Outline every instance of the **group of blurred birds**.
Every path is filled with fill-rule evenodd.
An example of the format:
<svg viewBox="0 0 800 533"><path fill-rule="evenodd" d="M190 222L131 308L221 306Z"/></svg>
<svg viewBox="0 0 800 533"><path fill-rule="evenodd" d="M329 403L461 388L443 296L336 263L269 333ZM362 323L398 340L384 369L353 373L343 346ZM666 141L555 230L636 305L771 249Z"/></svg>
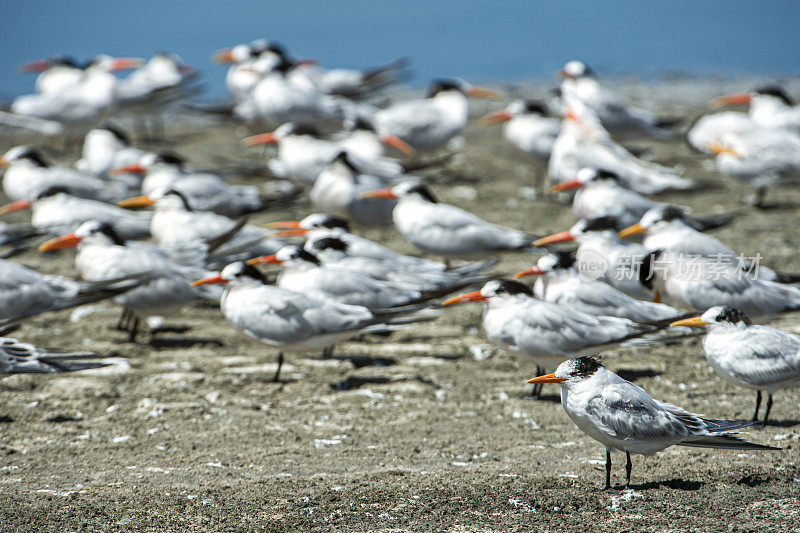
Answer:
<svg viewBox="0 0 800 533"><path fill-rule="evenodd" d="M500 99L499 93L458 79L434 81L424 98L392 100L384 89L406 78L406 60L367 70L325 69L312 60L296 59L275 41L259 40L216 53L215 61L230 64L225 78L230 100L213 104L184 103L200 91L197 71L173 54L159 53L149 60L100 56L82 64L63 55L22 65L22 72L37 72L36 93L16 98L0 116L0 122L48 136L84 136L81 158L71 167L50 164L37 146L16 146L2 155L2 188L9 201L0 214L30 209L30 223L0 225L0 242L9 248L0 264L0 323L7 329L32 316L110 299L123 310L117 326L134 342L143 321L203 299L219 300L223 315L235 329L278 350L277 382L285 353L317 351L329 357L336 343L372 332L384 333L438 316L437 306L483 301L483 330L490 341L506 350L533 358L540 376L530 380L538 397L543 383L560 383L564 410L581 429L607 447L606 488L610 487L611 450L627 453L626 487L631 478L630 453L651 454L673 445L744 449L775 449L743 440L730 432L757 423L763 392L767 394L766 424L776 390L800 384L800 336L750 321L800 309L800 277L749 262L707 232L729 223L741 213L691 214L688 209L649 198L663 191L700 191L699 184L680 175L681 171L642 159L619 143L631 139L675 140L681 128L692 149L714 158L719 172L754 184L753 205L766 208L765 190L800 177L800 110L781 87L769 86L716 99L714 105L749 105L749 110L705 113L688 127L629 105L581 61L569 61L559 73L563 80L548 100L516 100L481 120L485 125L503 123L502 138L522 154L545 165L554 195L571 199L575 225L546 237L490 223L465 209L439 202L424 175L429 168L446 167L469 117L468 97ZM668 342L695 335L702 326L705 359L723 379L758 392L752 422L708 419L654 399L589 356L613 347ZM244 139L245 145L277 145L267 169L279 186L236 185L169 152L150 152L134 147L124 132L104 121L120 113L151 116L180 112L200 113L267 131ZM102 366L88 354L45 350L5 337L0 340L0 373L68 371ZM35 246L43 253L74 247L77 279L40 273L10 258ZM390 225L429 258L403 255L351 231ZM264 227L249 224L245 216L308 199L315 211L301 220L272 222ZM536 264L507 279L491 272L500 253L542 252ZM699 265L688 273L680 262L687 256ZM125 79L113 74L120 69L136 69ZM532 288L517 279L536 275ZM635 276L619 275L633 264Z"/></svg>

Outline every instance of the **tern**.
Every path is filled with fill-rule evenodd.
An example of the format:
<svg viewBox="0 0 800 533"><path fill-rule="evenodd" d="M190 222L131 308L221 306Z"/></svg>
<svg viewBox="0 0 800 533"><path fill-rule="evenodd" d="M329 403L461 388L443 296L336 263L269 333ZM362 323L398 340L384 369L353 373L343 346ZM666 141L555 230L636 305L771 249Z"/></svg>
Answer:
<svg viewBox="0 0 800 533"><path fill-rule="evenodd" d="M265 279L257 269L242 262L228 264L219 274L194 281L193 285L225 284L225 289L220 300L220 306L223 314L235 329L261 342L279 349L277 370L272 381L278 381L285 352L317 352L337 343L369 331L371 327L378 326L382 330L395 319L416 311L416 307L385 311L373 311L361 306L343 304L274 286L264 284Z"/></svg>
<svg viewBox="0 0 800 533"><path fill-rule="evenodd" d="M537 371L542 372L544 367L557 365L577 353L586 354L621 345L639 344L644 341L640 337L667 327L671 320L650 323L646 324L611 316L593 316L558 304L536 299L528 286L513 280L499 279L487 282L480 290L451 298L442 303L443 306L480 301L485 302L482 322L487 338L492 342L509 351L533 358L537 363ZM535 395L540 394L540 389L535 389Z"/></svg>
<svg viewBox="0 0 800 533"><path fill-rule="evenodd" d="M762 445L743 440L730 432L752 426L755 422L711 419L689 412L675 405L655 400L642 389L608 370L595 358L584 356L567 360L559 365L555 372L528 380L532 384L558 383L561 387L561 403L566 413L579 429L606 447L606 473L605 490L611 489L611 452L624 451L627 459L625 488L629 488L632 468L630 454L652 455L674 445L693 447L746 450L780 450L774 447Z"/></svg>
<svg viewBox="0 0 800 533"><path fill-rule="evenodd" d="M432 83L425 99L408 100L396 103L384 109L377 110L373 115L373 119L379 132L396 136L416 150L421 151L434 150L443 146L454 137L460 134L466 126L468 118L468 105L467 96L496 100L500 97L495 92L485 88L473 86L462 80L440 80Z"/></svg>
<svg viewBox="0 0 800 533"><path fill-rule="evenodd" d="M581 61L572 60L566 63L559 73L563 78L561 86L561 93L566 100L577 100L581 102L596 114L605 128L615 134L622 135L639 135L643 134L659 138L669 137L673 134L665 128L677 122L673 120L663 120L652 113L641 109L629 106L616 94L600 84L595 77L595 72Z"/></svg>
<svg viewBox="0 0 800 533"><path fill-rule="evenodd" d="M486 116L481 120L484 125L503 123L503 139L519 152L536 161L546 164L549 159L553 144L561 131L561 120L547 117L547 108L543 102L536 100L514 100L504 109Z"/></svg>
<svg viewBox="0 0 800 533"><path fill-rule="evenodd" d="M712 102L716 107L745 104L749 105L749 118L757 125L769 128L791 129L796 131L800 130L800 109L782 87L775 85L767 85L755 89L747 93L737 93L723 96L716 99Z"/></svg>
<svg viewBox="0 0 800 533"><path fill-rule="evenodd" d="M714 306L698 316L677 321L670 325L674 326L707 327L707 332L703 340L704 355L709 364L723 379L738 386L757 390L756 405L752 420L757 421L762 398L762 391L766 391L768 396L763 424L767 423L773 403L773 394L782 388L800 386L800 336L763 325L753 325L749 318L739 310L729 306Z"/></svg>
<svg viewBox="0 0 800 533"><path fill-rule="evenodd" d="M518 279L529 276L539 276L534 284L533 291L537 298L592 315L613 316L624 318L637 322L644 322L678 316L683 314L676 309L663 304L635 299L603 281L582 276L575 265L575 255L570 252L555 252L544 255L538 260L537 265L520 271L514 277Z"/></svg>
<svg viewBox="0 0 800 533"><path fill-rule="evenodd" d="M85 352L69 352L44 349L7 337L0 337L0 374L33 373L55 373L84 370L105 367L112 363L85 360L88 359L104 357L96 354Z"/></svg>
<svg viewBox="0 0 800 533"><path fill-rule="evenodd" d="M535 238L518 230L490 223L467 211L457 207L439 202L426 185L413 181L405 181L391 188L362 193L360 198L385 198L398 200L392 215L395 226L404 238L425 252L451 258L479 256L512 250L518 250L530 247Z"/></svg>

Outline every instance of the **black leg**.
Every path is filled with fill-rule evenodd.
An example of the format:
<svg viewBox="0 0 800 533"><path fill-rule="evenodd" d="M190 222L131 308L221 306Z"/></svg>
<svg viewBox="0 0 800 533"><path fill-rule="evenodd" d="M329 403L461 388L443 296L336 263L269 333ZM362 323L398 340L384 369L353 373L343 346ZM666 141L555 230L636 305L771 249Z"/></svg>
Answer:
<svg viewBox="0 0 800 533"><path fill-rule="evenodd" d="M323 349L321 357L324 359L328 359L332 358L334 351L334 345L330 345L323 348Z"/></svg>
<svg viewBox="0 0 800 533"><path fill-rule="evenodd" d="M531 392L531 396L537 399L541 398L543 384L535 384ZM537 364L536 369L536 375L539 376L544 374L544 367Z"/></svg>
<svg viewBox="0 0 800 533"><path fill-rule="evenodd" d="M283 364L284 356L283 352L279 352L277 362L277 366L275 374L272 380L274 382L279 382L279 377L281 368Z"/></svg>
<svg viewBox="0 0 800 533"><path fill-rule="evenodd" d="M632 468L632 464L630 454L626 449L626 483L625 487L626 489L630 488L630 481Z"/></svg>
<svg viewBox="0 0 800 533"><path fill-rule="evenodd" d="M766 406L766 411L764 419L764 425L766 425L772 407L773 401L773 395L770 391L770 393L768 393L768 398Z"/></svg>
<svg viewBox="0 0 800 533"><path fill-rule="evenodd" d="M611 489L611 471L612 467L611 456L610 450L606 449L606 480L604 490L608 490Z"/></svg>
<svg viewBox="0 0 800 533"><path fill-rule="evenodd" d="M762 394L760 390L757 391L756 401L756 405L754 414L752 418L752 421L757 421L761 403L762 399Z"/></svg>
<svg viewBox="0 0 800 533"><path fill-rule="evenodd" d="M129 331L128 343L129 342L135 343L136 338L139 328L141 322L140 317L134 314L133 323Z"/></svg>
<svg viewBox="0 0 800 533"><path fill-rule="evenodd" d="M116 329L120 331L128 331L130 324L132 312L130 308L123 308L123 309L117 324Z"/></svg>
<svg viewBox="0 0 800 533"><path fill-rule="evenodd" d="M445 257L444 259L444 263L446 267L446 270L450 270L451 268L451 266L449 258Z"/></svg>

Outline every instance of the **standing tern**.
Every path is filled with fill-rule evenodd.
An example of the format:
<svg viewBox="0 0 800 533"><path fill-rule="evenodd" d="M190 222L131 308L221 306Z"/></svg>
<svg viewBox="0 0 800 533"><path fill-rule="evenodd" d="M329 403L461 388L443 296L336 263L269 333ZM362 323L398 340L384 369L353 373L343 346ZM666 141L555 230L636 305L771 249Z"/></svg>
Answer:
<svg viewBox="0 0 800 533"><path fill-rule="evenodd" d="M618 237L623 238L641 234L646 235L642 243L644 247L651 251L659 250L675 256L683 255L687 259L700 258L733 266L738 264L740 256L716 238L690 227L691 221L687 212L684 208L667 204L662 204L648 210L642 217L640 221L620 231ZM765 280L789 283L800 281L799 275L778 272L760 265L754 265L747 261L740 265L747 271L753 271L749 274Z"/></svg>
<svg viewBox="0 0 800 533"><path fill-rule="evenodd" d="M33 201L43 192L53 187L60 187L75 196L109 202L117 201L126 195L126 187L119 183L104 181L63 166L50 166L39 149L24 145L11 148L0 157L0 167L6 167L2 180L3 191L11 201L22 200Z"/></svg>
<svg viewBox="0 0 800 533"><path fill-rule="evenodd" d="M600 120L604 128L617 135L639 135L643 134L659 138L669 137L673 134L665 128L677 121L661 119L652 113L641 109L629 106L616 94L598 82L592 69L580 61L573 60L566 63L559 73L563 78L561 86L561 92L566 101L578 100L590 109Z"/></svg>
<svg viewBox="0 0 800 533"><path fill-rule="evenodd" d="M626 455L626 481L625 488L629 488L632 466L630 454L652 455L674 445L693 447L746 450L778 450L779 448L748 442L736 436L731 431L752 426L755 422L711 419L688 412L678 406L653 399L642 389L608 370L595 358L584 356L567 360L559 365L555 372L528 380L532 384L557 383L561 386L561 403L566 413L579 429L606 447L606 473L605 490L611 489L611 452L624 451Z"/></svg>
<svg viewBox="0 0 800 533"><path fill-rule="evenodd" d="M423 184L412 181L405 181L391 188L377 190L360 194L362 198L385 198L399 200L393 211L393 220L396 227L404 238L425 252L444 256L448 258L480 256L504 251L524 249L530 246L534 238L518 230L490 223L467 211L451 205L440 203L428 188Z"/></svg>
<svg viewBox="0 0 800 533"><path fill-rule="evenodd" d="M371 327L380 325L382 330L395 319L413 312L416 308L374 312L362 306L344 304L302 293L264 284L265 279L256 268L237 261L225 267L220 274L195 281L193 285L225 284L225 289L220 300L220 306L223 314L235 329L261 342L279 349L277 370L272 381L278 381L285 352L317 352L337 343L369 331Z"/></svg>
<svg viewBox="0 0 800 533"><path fill-rule="evenodd" d="M767 423L773 400L773 394L782 388L800 386L800 336L763 325L754 325L744 313L730 306L714 306L698 316L673 322L671 326L707 327L708 331L703 340L703 346L706 359L711 366L725 381L757 391L755 411L752 420L757 421L762 398L762 391L767 391L768 397L763 424Z"/></svg>
<svg viewBox="0 0 800 533"><path fill-rule="evenodd" d="M80 226L75 232L52 239L42 244L39 249L43 252L78 246L78 251L75 258L76 269L82 278L89 281L103 281L134 275L149 274L147 280L134 289L114 298L114 302L128 311L124 316L132 316L132 322L129 326L129 341L134 342L141 320L152 315L159 315L203 297L218 297L218 292L199 289L189 286L190 282L206 275L207 271L200 265L194 266L181 264L172 259L167 251L147 243L125 243L110 225L89 221Z"/></svg>
<svg viewBox="0 0 800 533"><path fill-rule="evenodd" d="M486 125L503 123L503 134L504 140L519 152L534 160L545 163L549 160L552 147L561 130L561 120L547 117L547 109L544 103L536 100L514 100L505 109L483 117L482 123Z"/></svg>
<svg viewBox="0 0 800 533"><path fill-rule="evenodd" d="M496 92L484 88L473 86L462 80L439 80L431 84L426 98L403 101L376 111L372 117L379 132L394 135L418 151L434 150L443 146L454 137L460 134L466 126L469 112L467 96L490 99L500 99Z"/></svg>
<svg viewBox="0 0 800 533"><path fill-rule="evenodd" d="M588 354L620 345L637 344L643 342L640 337L666 327L670 320L647 324L610 316L593 316L558 304L536 299L528 286L513 280L500 279L487 282L480 290L451 298L443 302L444 306L468 302L484 301L483 326L488 340L509 351L533 358L537 364L537 371L560 364L574 354ZM540 388L534 392L540 394Z"/></svg>
<svg viewBox="0 0 800 533"><path fill-rule="evenodd" d="M518 279L529 276L539 276L534 283L533 292L537 298L592 315L614 316L640 322L676 317L682 313L672 307L663 304L635 299L603 281L584 277L575 266L575 254L568 252L554 252L543 256L538 260L537 265L518 272L514 277Z"/></svg>
<svg viewBox="0 0 800 533"><path fill-rule="evenodd" d="M715 106L725 106L745 104L749 105L749 118L757 125L769 128L791 129L796 131L800 130L800 109L782 87L775 85L767 85L755 89L747 93L737 93L723 96L712 101Z"/></svg>

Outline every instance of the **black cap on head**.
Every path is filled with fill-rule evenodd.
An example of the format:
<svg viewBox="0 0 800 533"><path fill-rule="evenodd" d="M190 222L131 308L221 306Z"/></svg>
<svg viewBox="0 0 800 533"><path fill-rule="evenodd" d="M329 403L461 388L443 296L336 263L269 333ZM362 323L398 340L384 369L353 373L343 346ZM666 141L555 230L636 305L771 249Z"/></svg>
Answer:
<svg viewBox="0 0 800 533"><path fill-rule="evenodd" d="M783 101L787 106L792 106L795 104L791 98L781 86L775 85L768 85L757 88L754 92L758 94L767 95L775 97Z"/></svg>
<svg viewBox="0 0 800 533"><path fill-rule="evenodd" d="M127 146L131 146L131 141L129 136L119 128L111 124L105 124L99 129L105 130L113 134L113 135L118 141Z"/></svg>
<svg viewBox="0 0 800 533"><path fill-rule="evenodd" d="M598 231L615 230L619 229L619 221L617 217L608 215L606 216L597 217L587 220L583 231Z"/></svg>
<svg viewBox="0 0 800 533"><path fill-rule="evenodd" d="M337 154L333 160L333 162L337 162L341 163L345 166L352 172L357 174L358 170L351 160L346 151L342 150Z"/></svg>
<svg viewBox="0 0 800 533"><path fill-rule="evenodd" d="M555 267L561 269L568 269L572 267L575 263L576 259L576 255L574 251L555 251L551 253L556 257L557 261Z"/></svg>
<svg viewBox="0 0 800 533"><path fill-rule="evenodd" d="M315 250L324 250L329 249L341 251L346 252L348 247L346 242L341 239L337 237L323 237L313 241L313 246Z"/></svg>
<svg viewBox="0 0 800 533"><path fill-rule="evenodd" d="M543 116L547 115L547 108L543 101L537 100L525 100L524 103L526 112L528 113L541 115Z"/></svg>
<svg viewBox="0 0 800 533"><path fill-rule="evenodd" d="M188 197L183 193L173 188L171 188L164 192L164 196L172 195L177 197L181 200L184 207L187 211L194 211L194 209L190 203Z"/></svg>
<svg viewBox="0 0 800 533"><path fill-rule="evenodd" d="M67 187L60 185L55 185L47 188L42 191L36 195L36 200L54 196L62 193L71 194L71 191Z"/></svg>
<svg viewBox="0 0 800 533"><path fill-rule="evenodd" d="M497 294L506 294L510 295L523 294L530 296L533 296L532 288L518 281L504 278L494 280L497 285L495 292Z"/></svg>
<svg viewBox="0 0 800 533"><path fill-rule="evenodd" d="M752 324L751 320L746 315L743 311L728 305L722 305L720 311L716 316L716 322L729 322L734 324L742 322L748 325Z"/></svg>
<svg viewBox="0 0 800 533"><path fill-rule="evenodd" d="M581 356L572 360L571 370L570 375L572 376L584 378L589 378L603 366L597 358L589 356Z"/></svg>
<svg viewBox="0 0 800 533"><path fill-rule="evenodd" d="M97 232L101 233L107 236L115 245L124 246L125 242L111 224L107 222L103 222L98 224L97 228Z"/></svg>
<svg viewBox="0 0 800 533"><path fill-rule="evenodd" d="M172 152L160 152L157 157L158 161L169 164L176 165L180 166L186 163L186 160L182 157Z"/></svg>
<svg viewBox="0 0 800 533"><path fill-rule="evenodd" d="M421 183L416 183L410 187L406 190L406 194L418 194L426 200L431 203L438 203L438 199L434 196L431 190L425 185Z"/></svg>
<svg viewBox="0 0 800 533"><path fill-rule="evenodd" d="M43 152L36 148L31 146L26 146L24 150L16 157L19 159L26 159L41 167L46 167L50 166L49 162L45 158Z"/></svg>
<svg viewBox="0 0 800 533"><path fill-rule="evenodd" d="M455 90L463 93L464 91L461 83L457 81L453 80L436 80L431 83L428 90L427 97L429 98L434 96L441 92Z"/></svg>

